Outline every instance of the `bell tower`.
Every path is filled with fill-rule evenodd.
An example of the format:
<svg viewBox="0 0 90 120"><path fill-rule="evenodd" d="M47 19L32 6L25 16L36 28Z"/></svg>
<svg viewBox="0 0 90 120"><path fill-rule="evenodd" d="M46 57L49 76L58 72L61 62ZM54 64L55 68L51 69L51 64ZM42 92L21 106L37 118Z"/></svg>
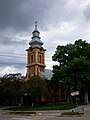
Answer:
<svg viewBox="0 0 90 120"><path fill-rule="evenodd" d="M43 43L40 39L41 39L39 36L40 33L37 28L37 20L35 23L35 29L32 33L32 37L30 42L29 43L30 47L26 50L27 52L27 67L26 65L27 69L27 80L32 77L35 76L39 75L41 71L42 72L45 72L45 49L42 47Z"/></svg>

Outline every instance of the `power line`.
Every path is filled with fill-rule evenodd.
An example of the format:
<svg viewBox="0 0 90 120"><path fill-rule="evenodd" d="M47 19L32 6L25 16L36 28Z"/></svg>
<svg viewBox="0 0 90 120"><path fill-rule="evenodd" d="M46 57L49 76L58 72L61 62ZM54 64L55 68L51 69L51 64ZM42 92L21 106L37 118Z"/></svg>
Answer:
<svg viewBox="0 0 90 120"><path fill-rule="evenodd" d="M26 59L28 58L20 56L8 55L0 55L0 56L12 58L21 58ZM50 60L46 58L46 61L52 61Z"/></svg>
<svg viewBox="0 0 90 120"><path fill-rule="evenodd" d="M15 62L17 63L13 62L0 62L0 64L27 64L25 63L19 62L21 63Z"/></svg>
<svg viewBox="0 0 90 120"><path fill-rule="evenodd" d="M9 57L13 56L18 57L22 57L26 58L26 54L21 54L9 52L10 53L4 52L0 52L1 53L0 56L11 56ZM45 56L45 58L51 59L53 57L49 57Z"/></svg>
<svg viewBox="0 0 90 120"><path fill-rule="evenodd" d="M26 57L19 56L11 55L0 55L0 56L7 57L19 58L21 58L26 59Z"/></svg>
<svg viewBox="0 0 90 120"><path fill-rule="evenodd" d="M9 54L13 55L12 54L16 55L20 55L27 56L25 54L21 54L15 53L9 52L11 53L4 52L0 52L2 54Z"/></svg>
<svg viewBox="0 0 90 120"><path fill-rule="evenodd" d="M12 62L0 61L0 64L27 64L27 62ZM50 62L49 64L51 64ZM46 63L46 62L45 61L45 63Z"/></svg>

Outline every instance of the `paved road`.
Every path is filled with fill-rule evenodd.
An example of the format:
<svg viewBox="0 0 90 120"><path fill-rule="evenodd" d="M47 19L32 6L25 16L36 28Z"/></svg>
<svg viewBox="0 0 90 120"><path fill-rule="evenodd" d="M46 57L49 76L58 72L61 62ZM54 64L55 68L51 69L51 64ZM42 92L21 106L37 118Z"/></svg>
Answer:
<svg viewBox="0 0 90 120"><path fill-rule="evenodd" d="M62 111L46 111L48 112L45 111L41 111L43 112L38 111L39 115L33 116L27 116L13 115L6 115L2 113L5 111L0 110L0 120L90 120L90 105L86 105L85 107L84 105L85 111L85 113L86 115L82 117L58 117L58 115L60 112L64 112Z"/></svg>

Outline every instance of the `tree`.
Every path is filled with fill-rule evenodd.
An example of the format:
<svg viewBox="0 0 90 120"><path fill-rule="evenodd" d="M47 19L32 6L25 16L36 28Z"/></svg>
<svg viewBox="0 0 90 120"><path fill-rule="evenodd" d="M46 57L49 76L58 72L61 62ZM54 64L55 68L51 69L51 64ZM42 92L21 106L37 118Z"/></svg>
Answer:
<svg viewBox="0 0 90 120"><path fill-rule="evenodd" d="M21 93L21 84L24 79L23 75L22 77L20 73L15 73L17 74L7 74L2 77L0 81L0 103L4 105L14 105L18 102L20 101Z"/></svg>
<svg viewBox="0 0 90 120"><path fill-rule="evenodd" d="M57 46L57 48L54 55L53 55L52 59L55 61L59 62L59 66L54 66L53 69L53 74L52 81L55 81L56 83L57 84L61 82L62 82L64 87L65 87L65 89L71 92L71 90L75 91L76 90L83 91L84 89L85 95L86 96L88 96L87 93L90 83L90 44L85 41L83 41L80 39L81 40L76 40L74 44L68 44L64 46ZM87 98L89 97L85 97L85 104L86 103L88 102L86 98Z"/></svg>
<svg viewBox="0 0 90 120"><path fill-rule="evenodd" d="M32 101L31 99L31 102L40 104L42 101L42 97L46 98L45 97L47 96L48 90L47 80L46 79L42 79L38 76L33 76L35 77L30 78L30 80L25 81L23 85L24 93L25 94L30 97L29 98L31 97ZM30 99L29 102L27 96L26 98L28 102L27 104L30 104Z"/></svg>

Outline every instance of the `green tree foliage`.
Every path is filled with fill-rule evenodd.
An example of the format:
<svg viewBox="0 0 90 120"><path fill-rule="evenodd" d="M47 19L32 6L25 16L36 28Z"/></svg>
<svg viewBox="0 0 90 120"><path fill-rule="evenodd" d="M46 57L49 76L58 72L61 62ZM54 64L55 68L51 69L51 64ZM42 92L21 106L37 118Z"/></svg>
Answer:
<svg viewBox="0 0 90 120"><path fill-rule="evenodd" d="M25 81L23 84L24 95L26 92L26 94L31 96L32 98L32 102L35 103L35 102L40 103L41 102L43 97L45 97L43 98L47 97L48 93L48 83L46 79L42 79L38 76L37 76L30 78L30 80Z"/></svg>
<svg viewBox="0 0 90 120"><path fill-rule="evenodd" d="M30 78L30 80L25 81L25 77L24 77L19 73L15 73L17 74L7 74L2 77L0 77L0 105L17 105L17 103L19 103L24 104L24 103L25 102L26 102L25 104L27 105L28 105L32 104L29 102L33 102L33 103L35 102L40 103L42 99L42 98L46 98L48 94L48 81L46 79L42 79L38 76L36 76L32 78ZM24 99L25 97L26 101L24 101Z"/></svg>
<svg viewBox="0 0 90 120"><path fill-rule="evenodd" d="M61 46L57 46L55 53L52 58L54 62L55 61L59 62L59 66L53 66L53 76L51 82L54 83L59 84L57 83L62 83L63 85L66 89L66 90L71 91L73 88L73 90L77 90L81 91L84 90L84 91L88 89L88 87L90 84L90 44L85 41L82 41L82 39L78 39L80 40L76 40L74 44L68 44L64 46L65 45Z"/></svg>
<svg viewBox="0 0 90 120"><path fill-rule="evenodd" d="M21 92L21 86L22 82L24 79L23 75L22 77L20 73L15 73L17 74L7 74L3 76L0 80L0 104L3 105L14 105L18 102L20 102Z"/></svg>

